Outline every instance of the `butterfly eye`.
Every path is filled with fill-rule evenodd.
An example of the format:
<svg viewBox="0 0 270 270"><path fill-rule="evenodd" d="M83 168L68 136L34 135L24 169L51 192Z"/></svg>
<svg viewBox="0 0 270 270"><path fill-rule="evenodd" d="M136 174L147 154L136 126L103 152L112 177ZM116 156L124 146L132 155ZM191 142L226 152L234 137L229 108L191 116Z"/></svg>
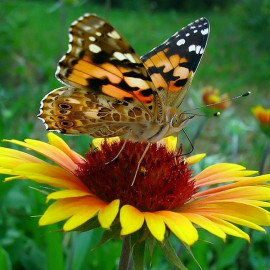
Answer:
<svg viewBox="0 0 270 270"><path fill-rule="evenodd" d="M174 128L178 128L178 130L180 126L180 129L184 128L194 116L195 115L189 116L185 115L187 114L182 113L179 115L175 114L175 116L174 114L171 120L171 126Z"/></svg>
<svg viewBox="0 0 270 270"><path fill-rule="evenodd" d="M171 125L174 129L175 128L179 127L182 121L181 122L180 115L174 115L171 120Z"/></svg>

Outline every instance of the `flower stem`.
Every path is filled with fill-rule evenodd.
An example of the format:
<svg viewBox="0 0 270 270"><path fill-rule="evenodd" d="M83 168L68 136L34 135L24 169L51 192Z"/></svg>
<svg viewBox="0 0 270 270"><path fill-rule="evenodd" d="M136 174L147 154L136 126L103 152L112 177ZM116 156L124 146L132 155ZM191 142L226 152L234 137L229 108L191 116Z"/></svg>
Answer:
<svg viewBox="0 0 270 270"><path fill-rule="evenodd" d="M122 248L120 258L118 270L127 270L131 267L129 267L130 261L130 250L131 252L130 245L130 235L123 237Z"/></svg>

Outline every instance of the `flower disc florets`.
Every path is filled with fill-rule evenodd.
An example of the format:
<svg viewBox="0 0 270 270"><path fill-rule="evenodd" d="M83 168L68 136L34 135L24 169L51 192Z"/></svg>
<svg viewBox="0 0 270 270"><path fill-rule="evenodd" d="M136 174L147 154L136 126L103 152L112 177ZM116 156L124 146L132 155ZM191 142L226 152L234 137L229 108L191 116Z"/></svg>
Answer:
<svg viewBox="0 0 270 270"><path fill-rule="evenodd" d="M113 160L120 150L124 141L109 144L105 141L101 146L101 150L90 148L90 152L86 154L86 161L80 164L76 174L87 187L98 197L106 202L110 202L116 199L120 199L121 205L129 204L142 211L170 210L181 206L190 199L195 192L194 182L190 180L191 176L191 171L182 157L176 156L174 152L169 152L165 146L153 143L145 155L140 166L133 186L131 185L140 159L148 143L133 143L128 141L117 158Z"/></svg>

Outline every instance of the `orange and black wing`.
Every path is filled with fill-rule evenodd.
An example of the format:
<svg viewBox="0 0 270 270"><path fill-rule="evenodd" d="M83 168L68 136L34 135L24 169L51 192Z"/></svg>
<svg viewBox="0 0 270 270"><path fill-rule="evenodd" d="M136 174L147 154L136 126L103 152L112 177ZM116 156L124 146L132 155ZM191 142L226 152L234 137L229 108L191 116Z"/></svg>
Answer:
<svg viewBox="0 0 270 270"><path fill-rule="evenodd" d="M79 88L90 89L98 93L107 95L117 99L135 102L140 102L150 113L153 109L153 101L154 97L153 90L154 86L141 60L137 55L129 44L116 29L103 19L92 14L86 14L71 24L69 32L69 50L62 58L59 63L56 73L56 77L62 82L69 86Z"/></svg>
<svg viewBox="0 0 270 270"><path fill-rule="evenodd" d="M159 46L155 48L141 58L157 90L158 94L165 105L178 108L182 102L186 94L196 70L199 64L205 49L210 31L210 25L206 18L201 18L181 29Z"/></svg>
<svg viewBox="0 0 270 270"><path fill-rule="evenodd" d="M90 134L94 136L103 135L99 137L114 136L119 136L125 134L132 124L137 121L142 121L147 122L157 118L156 114L159 102L159 98L155 91L155 87L141 60L136 54L132 48L119 32L112 27L109 23L93 14L86 14L71 24L69 31L69 47L68 51L59 62L56 73L56 77L67 86L53 91L42 99L39 117L43 120L48 130L55 130L69 134Z"/></svg>

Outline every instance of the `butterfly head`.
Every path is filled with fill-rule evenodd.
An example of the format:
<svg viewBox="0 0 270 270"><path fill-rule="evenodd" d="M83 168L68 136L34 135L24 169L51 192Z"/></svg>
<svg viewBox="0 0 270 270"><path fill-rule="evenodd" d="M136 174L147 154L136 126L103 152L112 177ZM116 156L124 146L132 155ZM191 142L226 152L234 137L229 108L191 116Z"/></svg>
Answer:
<svg viewBox="0 0 270 270"><path fill-rule="evenodd" d="M189 122L194 116L192 114L192 116L184 114L185 113L180 113L179 115L175 114L172 118L171 121L170 125L171 123L171 128L173 128L179 130L183 129Z"/></svg>
<svg viewBox="0 0 270 270"><path fill-rule="evenodd" d="M178 132L184 128L186 127L186 126L194 116L195 115L188 115L180 111L177 111L172 114L170 118L170 122L169 125L170 125L169 129L169 133L172 134Z"/></svg>

